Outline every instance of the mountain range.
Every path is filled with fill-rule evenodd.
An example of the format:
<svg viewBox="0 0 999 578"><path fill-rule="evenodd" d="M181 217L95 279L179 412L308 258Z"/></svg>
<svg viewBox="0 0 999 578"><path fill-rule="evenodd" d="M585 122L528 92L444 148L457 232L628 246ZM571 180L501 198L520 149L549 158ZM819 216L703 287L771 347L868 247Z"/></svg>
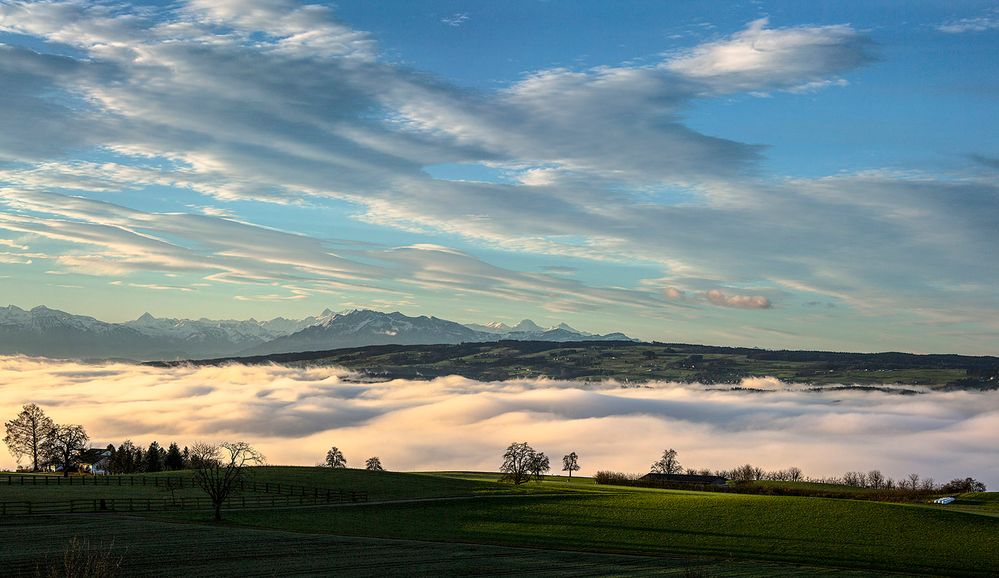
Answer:
<svg viewBox="0 0 999 578"><path fill-rule="evenodd" d="M22 354L61 358L115 358L148 360L199 359L243 355L258 355L390 344L408 345L431 344L449 344L506 340L567 342L572 341L632 341L622 333L599 335L579 331L563 323L549 328L542 328L528 318L513 326L497 323L463 325L452 321L426 316L410 317L398 312L386 313L370 310L353 310L337 313L327 309L318 315L299 319L276 318L264 321L156 318L147 312L135 320L119 323L111 323L42 306L27 310L12 305L0 309L0 354Z"/></svg>

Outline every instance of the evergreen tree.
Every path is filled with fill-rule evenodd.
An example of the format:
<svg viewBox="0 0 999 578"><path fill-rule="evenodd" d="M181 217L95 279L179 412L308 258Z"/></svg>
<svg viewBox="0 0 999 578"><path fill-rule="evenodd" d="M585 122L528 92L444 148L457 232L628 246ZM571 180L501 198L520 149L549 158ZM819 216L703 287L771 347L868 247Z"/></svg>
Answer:
<svg viewBox="0 0 999 578"><path fill-rule="evenodd" d="M167 470L179 470L184 468L184 460L177 443L171 443L166 453L163 463Z"/></svg>
<svg viewBox="0 0 999 578"><path fill-rule="evenodd" d="M145 456L145 472L158 472L162 470L163 466L161 457L159 444L155 441L153 441L147 450Z"/></svg>
<svg viewBox="0 0 999 578"><path fill-rule="evenodd" d="M115 452L112 460L111 469L112 473L117 474L130 474L134 472L134 462L135 446L130 440L126 440L120 444Z"/></svg>

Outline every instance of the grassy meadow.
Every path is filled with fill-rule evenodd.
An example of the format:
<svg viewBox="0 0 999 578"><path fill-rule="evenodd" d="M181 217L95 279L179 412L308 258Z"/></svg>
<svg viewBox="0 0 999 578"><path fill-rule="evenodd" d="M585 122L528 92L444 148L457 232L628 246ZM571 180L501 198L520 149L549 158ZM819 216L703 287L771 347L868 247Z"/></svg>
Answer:
<svg viewBox="0 0 999 578"><path fill-rule="evenodd" d="M518 487L498 482L498 475L470 472L406 473L299 467L262 467L251 470L256 481L369 492L369 504L228 510L223 525L211 524L208 512L195 510L55 516L9 516L0 520L0 561L21 568L53 555L74 534L102 544L112 538L135 574L156 574L143 553L155 547L183 552L182 575L208 573L219 564L198 553L204 548L225 548L233 568L248 576L273 561L302 574L350 571L359 575L437 573L446 568L459 575L523 571L568 575L809 575L848 570L859 575L893 572L939 575L990 575L999 567L999 493L966 494L955 505L897 504L858 500L732 494L596 485L591 478L552 477ZM106 496L118 487L89 486L24 488L0 485L0 500L29 496L36 499ZM132 496L164 496L162 487L123 486Z"/></svg>

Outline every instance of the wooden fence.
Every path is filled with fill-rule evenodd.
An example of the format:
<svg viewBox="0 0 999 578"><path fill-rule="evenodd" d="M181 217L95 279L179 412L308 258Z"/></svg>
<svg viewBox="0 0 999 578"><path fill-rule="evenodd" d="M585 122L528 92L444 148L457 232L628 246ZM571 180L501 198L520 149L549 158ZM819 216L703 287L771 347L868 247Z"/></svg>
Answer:
<svg viewBox="0 0 999 578"><path fill-rule="evenodd" d="M54 501L0 501L0 516L75 513L153 511L189 510L212 509L211 499L203 497L179 497L175 498L95 498ZM274 495L256 496L238 495L230 497L223 505L223 509L256 508L274 508L283 507L368 502L367 492L349 491L332 491L322 495Z"/></svg>
<svg viewBox="0 0 999 578"><path fill-rule="evenodd" d="M13 485L34 487L41 486L122 486L159 487L173 489L193 488L198 486L192 477L176 476L141 476L127 475L81 476L7 475L0 477L0 487ZM266 482L260 482L253 480L242 480L236 489L246 492L258 492L291 496L310 496L318 498L333 493L346 491L337 489Z"/></svg>

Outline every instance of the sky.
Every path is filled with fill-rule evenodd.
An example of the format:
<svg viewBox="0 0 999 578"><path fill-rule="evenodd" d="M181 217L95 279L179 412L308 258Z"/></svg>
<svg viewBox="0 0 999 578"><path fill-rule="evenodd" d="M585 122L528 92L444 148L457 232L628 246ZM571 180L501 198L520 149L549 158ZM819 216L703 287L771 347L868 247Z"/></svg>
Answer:
<svg viewBox="0 0 999 578"><path fill-rule="evenodd" d="M42 305L120 322L149 312L157 316L228 318L304 317L322 310L363 307L470 322L533 320L657 340L782 348L999 354L999 114L999 11L991 1L905 2L400 1L309 4L285 0L186 0L166 2L0 1L0 301L27 308Z"/></svg>
<svg viewBox="0 0 999 578"><path fill-rule="evenodd" d="M336 446L346 455L348 467L361 467L367 458L378 455L386 469L398 471L497 471L504 449L513 441L526 441L560 465L560 457L574 451L579 455L580 475L589 476L603 469L643 475L669 446L677 450L682 467L729 471L748 462L769 471L798 466L811 479L830 479L851 471L879 470L896 480L914 472L941 484L956 478L974 477L993 490L999 483L999 447L993 442L999 425L999 391L929 392L915 385L903 396L897 386L815 392L813 388L761 377L742 381L743 390L692 383L651 382L642 387L549 380L476 381L453 375L428 381L398 380L374 383L359 382L357 375L341 368L231 365L163 368L111 362L96 364L0 355L0 415L14 415L22 408L24 391L57 423L83 423L95 448L130 440L139 445L178 443L182 447L205 439L243 439L262 452L271 465L313 465L322 462L329 447ZM0 457L0 467L13 468L15 460L5 452Z"/></svg>

